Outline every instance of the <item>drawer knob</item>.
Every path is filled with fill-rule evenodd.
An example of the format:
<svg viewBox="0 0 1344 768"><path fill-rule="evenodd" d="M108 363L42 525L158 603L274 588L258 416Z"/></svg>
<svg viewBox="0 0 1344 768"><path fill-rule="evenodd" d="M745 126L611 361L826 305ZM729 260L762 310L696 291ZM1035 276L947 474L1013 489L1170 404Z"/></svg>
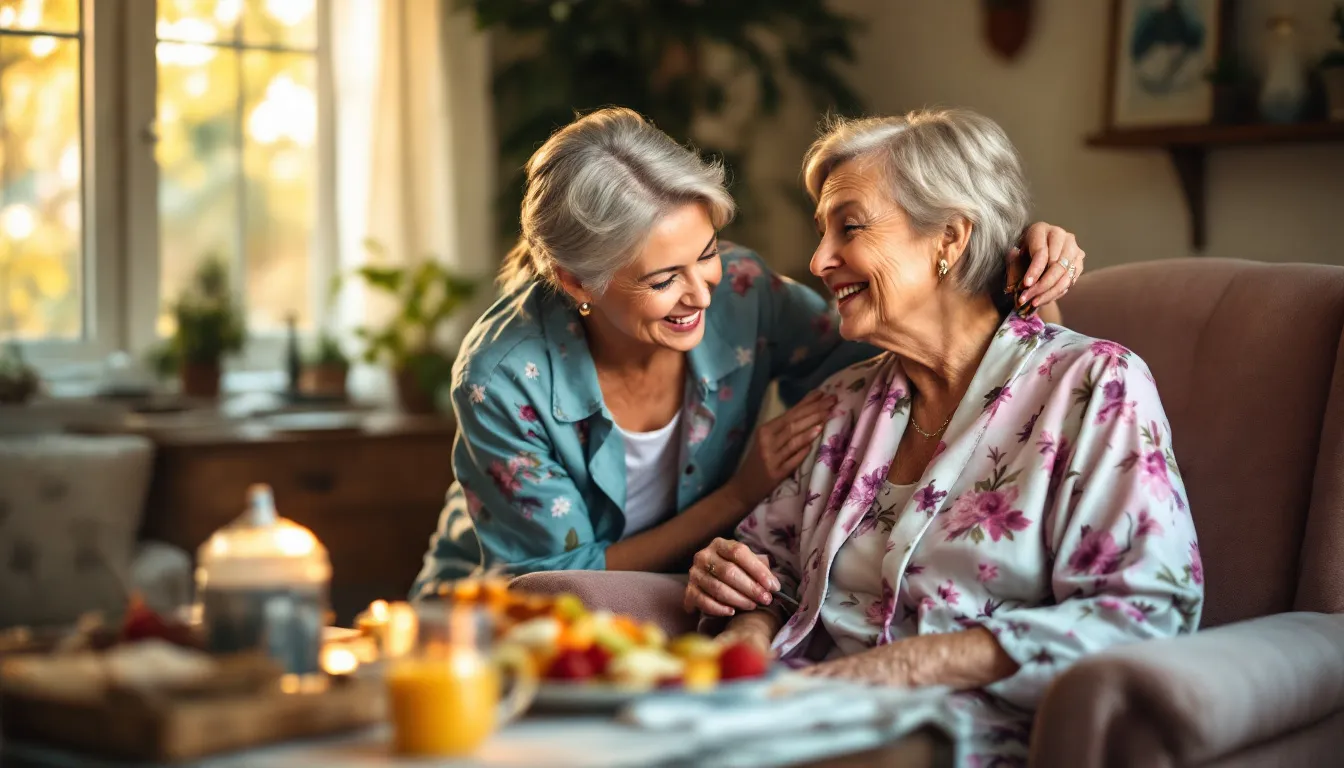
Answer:
<svg viewBox="0 0 1344 768"><path fill-rule="evenodd" d="M315 470L296 473L297 484L302 490L313 493L330 493L337 483L334 476L330 471Z"/></svg>

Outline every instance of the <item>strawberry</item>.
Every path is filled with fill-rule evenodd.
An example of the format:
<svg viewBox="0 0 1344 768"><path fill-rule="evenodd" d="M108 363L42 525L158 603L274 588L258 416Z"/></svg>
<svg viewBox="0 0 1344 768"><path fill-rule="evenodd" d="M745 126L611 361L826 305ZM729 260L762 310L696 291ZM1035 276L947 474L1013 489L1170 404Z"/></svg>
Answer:
<svg viewBox="0 0 1344 768"><path fill-rule="evenodd" d="M600 676L605 674L608 665L613 657L611 653L599 645L593 644L587 650L585 654L593 670L594 674Z"/></svg>
<svg viewBox="0 0 1344 768"><path fill-rule="evenodd" d="M724 649L719 656L719 662L720 680L729 680L759 677L767 671L767 659L758 649L751 645L744 643L736 643Z"/></svg>
<svg viewBox="0 0 1344 768"><path fill-rule="evenodd" d="M592 678L596 673L592 663L586 651L566 650L558 654L552 661L545 674L547 680L582 681Z"/></svg>

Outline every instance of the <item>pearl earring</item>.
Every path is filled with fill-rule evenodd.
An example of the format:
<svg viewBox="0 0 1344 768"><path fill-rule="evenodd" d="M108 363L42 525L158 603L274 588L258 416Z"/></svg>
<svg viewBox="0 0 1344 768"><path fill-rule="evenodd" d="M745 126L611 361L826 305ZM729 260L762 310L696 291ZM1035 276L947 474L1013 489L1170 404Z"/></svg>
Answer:
<svg viewBox="0 0 1344 768"><path fill-rule="evenodd" d="M940 259L937 266L937 275L940 280L944 278L949 273L949 266L946 259Z"/></svg>
<svg viewBox="0 0 1344 768"><path fill-rule="evenodd" d="M580 316L586 317L590 315L591 311L591 304L588 302L584 302L579 305L578 309Z"/></svg>

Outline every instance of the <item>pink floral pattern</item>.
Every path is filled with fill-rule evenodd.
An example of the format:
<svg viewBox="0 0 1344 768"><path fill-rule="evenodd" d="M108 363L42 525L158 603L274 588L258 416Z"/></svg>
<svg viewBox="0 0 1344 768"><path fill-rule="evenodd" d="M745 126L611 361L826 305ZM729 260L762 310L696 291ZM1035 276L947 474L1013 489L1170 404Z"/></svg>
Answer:
<svg viewBox="0 0 1344 768"><path fill-rule="evenodd" d="M739 296L745 296L752 286L756 278L763 274L761 267L755 260L749 259L732 260L727 265L727 270L733 291Z"/></svg>
<svg viewBox="0 0 1344 768"><path fill-rule="evenodd" d="M1078 658L1081 650L1192 631L1198 624L1203 598L1203 568L1161 404L1145 363L1128 351L1033 319L1008 319L990 345L949 428L904 510L892 510L889 533L872 501L909 423L908 408L891 415L889 393L912 391L897 362L891 357L835 375L823 388L841 398L817 443L815 461L800 470L798 494L765 502L753 512L766 526L741 526L738 535L756 551L769 554L781 574L805 572L796 594L803 605L775 639L775 648L786 660L802 653L819 621L832 563L852 531L887 537L882 568L866 601L858 604L882 643L917 634L950 632L978 625L987 627L1021 667L1016 675L990 687L990 694L1030 707L1055 675ZM791 535L764 535L763 530L783 531Z"/></svg>

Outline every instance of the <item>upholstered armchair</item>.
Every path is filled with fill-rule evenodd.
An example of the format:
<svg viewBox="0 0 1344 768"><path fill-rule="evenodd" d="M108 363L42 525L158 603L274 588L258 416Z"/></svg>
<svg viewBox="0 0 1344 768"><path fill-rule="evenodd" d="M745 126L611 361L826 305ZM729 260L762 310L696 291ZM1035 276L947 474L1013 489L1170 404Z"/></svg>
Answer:
<svg viewBox="0 0 1344 768"><path fill-rule="evenodd" d="M1082 279L1061 306L1069 327L1128 345L1150 364L1172 426L1174 448L1189 495L1202 553L1207 597L1200 632L1188 637L1125 646L1082 661L1055 681L1038 711L1032 742L1032 764L1083 768L1124 765L1167 766L1337 765L1344 757L1344 356L1344 268L1185 258L1098 270Z"/></svg>

